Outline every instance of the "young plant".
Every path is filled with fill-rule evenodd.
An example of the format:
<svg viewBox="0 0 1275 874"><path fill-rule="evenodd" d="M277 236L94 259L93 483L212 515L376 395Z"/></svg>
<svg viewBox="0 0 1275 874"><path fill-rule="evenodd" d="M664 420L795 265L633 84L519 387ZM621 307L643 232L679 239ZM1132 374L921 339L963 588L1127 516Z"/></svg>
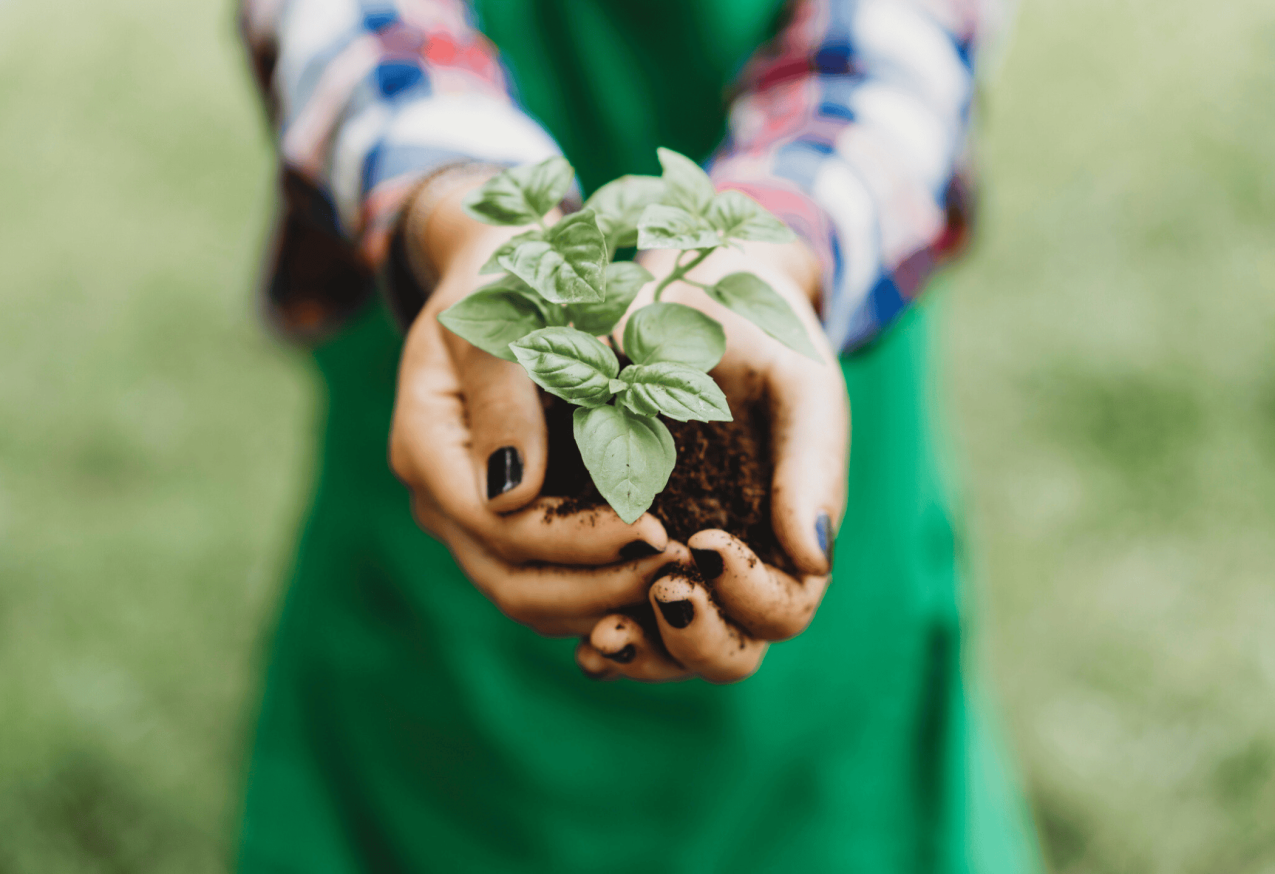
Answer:
<svg viewBox="0 0 1275 874"><path fill-rule="evenodd" d="M563 199L575 175L569 163L560 157L503 171L466 197L464 208L472 217L492 225L535 226L499 247L480 272L504 274L438 316L448 329L495 356L520 363L543 390L579 407L573 414L574 436L584 463L600 493L626 523L636 521L665 486L677 460L673 438L659 416L680 421L730 421L732 417L725 395L708 374L725 352L725 335L720 323L692 307L660 301L666 287L677 279L700 287L713 299L754 323L780 342L816 361L820 360L799 318L773 289L751 272L732 273L710 286L685 276L717 248L740 241L787 242L795 238L785 225L754 201L736 190L717 193L706 173L689 158L667 149L658 149L663 176L624 176L603 186L578 211L547 227L543 217ZM680 250L673 269L655 285L653 302L633 311L623 332L623 350L632 363L622 370L611 346L597 338L610 335L643 285L656 279L636 262L612 260L618 247Z"/></svg>

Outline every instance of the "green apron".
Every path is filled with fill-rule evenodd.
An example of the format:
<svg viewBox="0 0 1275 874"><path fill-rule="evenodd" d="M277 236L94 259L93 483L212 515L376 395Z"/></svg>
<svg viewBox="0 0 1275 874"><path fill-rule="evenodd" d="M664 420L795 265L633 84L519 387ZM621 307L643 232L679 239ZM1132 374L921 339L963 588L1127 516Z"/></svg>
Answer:
<svg viewBox="0 0 1275 874"><path fill-rule="evenodd" d="M239 861L241 872L725 872L974 872L1029 874L1039 867L1021 804L963 678L956 540L926 408L928 377L926 308L913 310L869 351L841 360L855 416L847 511L838 542L833 583L807 632L771 648L758 674L736 685L595 683L573 664L574 640L547 640L503 617L462 575L445 549L413 524L406 492L387 469L386 448L401 340L383 309L374 307L314 354L328 397L318 484L277 631L249 771ZM703 158L723 135L723 92L741 61L773 28L774 0L489 0L478 5L484 30L502 49L524 105L556 136L589 189L623 172L656 172L654 148L663 144Z"/></svg>

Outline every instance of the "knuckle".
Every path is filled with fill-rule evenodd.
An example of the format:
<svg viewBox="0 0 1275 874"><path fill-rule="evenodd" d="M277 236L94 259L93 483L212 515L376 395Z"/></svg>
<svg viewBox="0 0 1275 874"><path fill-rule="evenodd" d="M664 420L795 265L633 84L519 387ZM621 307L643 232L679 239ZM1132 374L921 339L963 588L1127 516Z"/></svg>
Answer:
<svg viewBox="0 0 1275 874"><path fill-rule="evenodd" d="M497 585L488 589L486 593L489 599L502 614L516 621L521 621L522 613L524 606L523 602L509 586Z"/></svg>
<svg viewBox="0 0 1275 874"><path fill-rule="evenodd" d="M763 642L756 644L745 653L740 653L740 658L736 659L732 665L729 672L731 677L730 682L736 682L744 680L754 675L760 667L768 646Z"/></svg>
<svg viewBox="0 0 1275 874"><path fill-rule="evenodd" d="M491 598L499 610L512 620L534 628L537 624L543 620L534 598L527 593L522 586L500 586L492 594Z"/></svg>
<svg viewBox="0 0 1275 874"><path fill-rule="evenodd" d="M504 435L498 433L495 426L507 417L510 399L506 381L494 380L495 384L484 382L475 387L466 394L466 401L472 421L481 422L487 432L482 436L500 443Z"/></svg>
<svg viewBox="0 0 1275 874"><path fill-rule="evenodd" d="M715 669L710 673L705 673L704 677L711 682L719 684L729 684L739 682L749 677L756 671L757 665L751 662L739 665L731 665Z"/></svg>
<svg viewBox="0 0 1275 874"><path fill-rule="evenodd" d="M395 476L402 481L409 482L413 477L413 467L408 442L400 427L396 425L392 429L389 448L389 461L390 467Z"/></svg>
<svg viewBox="0 0 1275 874"><path fill-rule="evenodd" d="M418 495L413 495L411 503L412 516L418 527L441 540L443 539L441 531L440 519L432 504Z"/></svg>
<svg viewBox="0 0 1275 874"><path fill-rule="evenodd" d="M456 511L462 517L459 521L465 529L481 546L486 553L505 564L515 566L523 565L532 557L522 543L526 535L519 536L517 529L509 519L483 509L473 510L463 508Z"/></svg>
<svg viewBox="0 0 1275 874"><path fill-rule="evenodd" d="M701 673L707 670L711 670L717 661L720 654L715 647L698 635L681 632L672 632L683 639L677 641L675 648L678 660L686 664L698 667ZM675 649L671 644L670 649Z"/></svg>
<svg viewBox="0 0 1275 874"><path fill-rule="evenodd" d="M523 564L529 557L527 552L516 539L512 537L502 524L496 524L484 533L483 541L488 551L507 564L516 565Z"/></svg>
<svg viewBox="0 0 1275 874"><path fill-rule="evenodd" d="M797 614L779 619L767 637L773 640L786 640L801 634L809 624L811 613L807 612L803 614Z"/></svg>
<svg viewBox="0 0 1275 874"><path fill-rule="evenodd" d="M802 602L790 602L784 610L772 613L766 625L766 633L762 636L771 640L785 640L796 636L805 630L813 617L814 610L812 605Z"/></svg>

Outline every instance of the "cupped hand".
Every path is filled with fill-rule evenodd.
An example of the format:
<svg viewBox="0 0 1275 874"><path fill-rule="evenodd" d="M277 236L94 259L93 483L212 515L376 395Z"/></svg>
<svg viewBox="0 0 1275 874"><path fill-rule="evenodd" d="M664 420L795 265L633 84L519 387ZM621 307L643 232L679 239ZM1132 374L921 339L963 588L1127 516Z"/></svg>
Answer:
<svg viewBox="0 0 1275 874"><path fill-rule="evenodd" d="M700 287L680 282L669 285L660 300L696 307L721 322L728 338L725 356L711 373L726 394L736 415L757 402L769 413L774 467L771 498L773 531L792 564L787 570L763 563L747 544L720 529L697 532L687 541L693 564L667 559L647 595L655 616L655 626L637 621L630 611L608 615L598 621L576 649L577 664L591 677L665 681L696 675L713 682L733 682L751 675L759 667L769 642L790 638L805 629L822 599L831 571L832 548L845 503L849 437L849 406L842 375L814 311L820 273L813 254L802 244L751 243L742 250L718 249L687 277L707 285L737 270L757 273L794 308L823 360L817 363L786 347L751 323L710 299ZM670 272L676 252L652 252L643 261L657 278ZM652 300L653 284L635 300L634 309Z"/></svg>
<svg viewBox="0 0 1275 874"><path fill-rule="evenodd" d="M408 332L401 360L390 446L391 468L410 490L417 523L448 548L466 575L503 613L547 635L586 635L604 614L645 599L652 574L670 560L689 561L688 548L670 542L660 522L648 513L628 526L608 506L570 515L553 513L557 499L538 497L545 477L548 436L538 391L520 365L491 356L443 328L437 314L493 279L477 272L493 251L521 228L499 228L477 223L462 212L459 201L475 183L454 188L432 207L420 239L412 240L441 276L430 298Z"/></svg>

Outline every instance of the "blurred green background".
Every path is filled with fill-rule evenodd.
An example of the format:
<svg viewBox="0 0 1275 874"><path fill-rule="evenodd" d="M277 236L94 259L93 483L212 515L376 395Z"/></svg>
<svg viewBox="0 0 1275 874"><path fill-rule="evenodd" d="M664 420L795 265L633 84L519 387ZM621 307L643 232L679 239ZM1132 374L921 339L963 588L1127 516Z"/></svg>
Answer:
<svg viewBox="0 0 1275 874"><path fill-rule="evenodd" d="M944 389L974 544L981 660L991 671L1055 872L1275 872L1275 169L1275 5L1266 0L1025 0L982 107L985 190L981 239L946 293ZM316 393L303 356L274 344L257 322L251 292L273 184L268 145L225 2L0 0L0 873L222 871L230 858L243 756L260 658L307 488Z"/></svg>

